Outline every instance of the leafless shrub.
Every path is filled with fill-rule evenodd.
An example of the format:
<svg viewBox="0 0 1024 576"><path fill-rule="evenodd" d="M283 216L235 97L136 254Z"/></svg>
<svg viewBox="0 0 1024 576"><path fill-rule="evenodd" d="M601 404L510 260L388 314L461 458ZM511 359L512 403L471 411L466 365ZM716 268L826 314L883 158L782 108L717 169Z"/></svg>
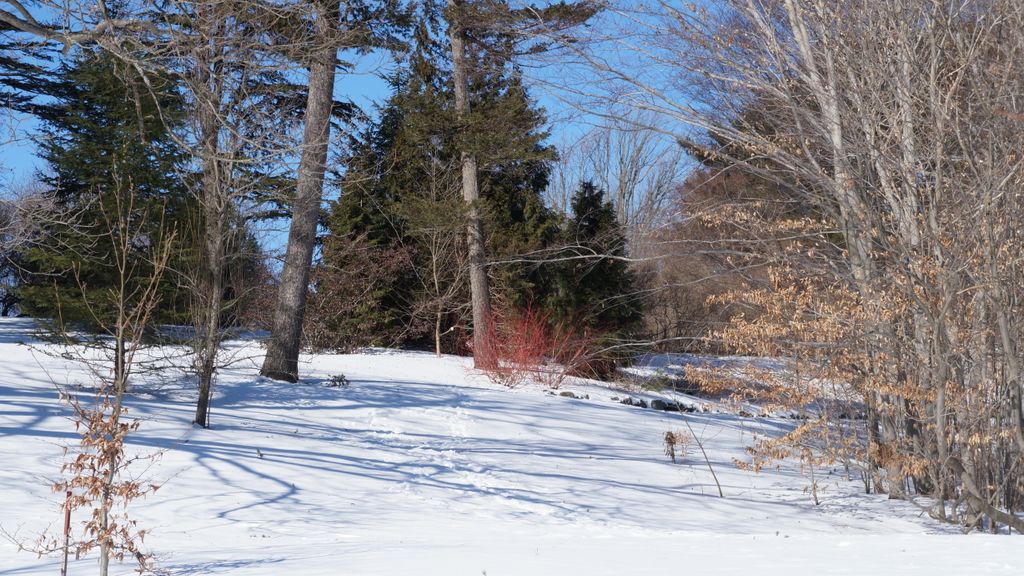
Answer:
<svg viewBox="0 0 1024 576"><path fill-rule="evenodd" d="M663 438L665 455L669 457L673 463L680 463L685 461L688 455L693 439L689 433L681 430L666 431Z"/></svg>

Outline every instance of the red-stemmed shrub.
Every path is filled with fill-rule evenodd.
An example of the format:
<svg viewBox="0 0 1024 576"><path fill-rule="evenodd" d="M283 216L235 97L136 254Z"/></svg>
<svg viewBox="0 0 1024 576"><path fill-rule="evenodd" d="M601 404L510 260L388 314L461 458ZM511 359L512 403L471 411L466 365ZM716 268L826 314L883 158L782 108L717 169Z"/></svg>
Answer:
<svg viewBox="0 0 1024 576"><path fill-rule="evenodd" d="M493 381L509 387L514 387L531 380L553 388L558 388L567 376L576 375L592 376L590 365L594 358L595 340L586 333L579 333L570 325L552 322L550 313L528 304L523 308L494 313L489 330L490 354L495 357L484 364L494 367L485 371Z"/></svg>

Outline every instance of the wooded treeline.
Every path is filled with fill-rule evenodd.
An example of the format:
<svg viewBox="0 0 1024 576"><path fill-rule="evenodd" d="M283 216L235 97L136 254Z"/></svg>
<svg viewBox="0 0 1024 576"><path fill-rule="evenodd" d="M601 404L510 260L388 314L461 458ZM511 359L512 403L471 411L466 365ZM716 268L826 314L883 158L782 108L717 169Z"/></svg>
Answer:
<svg viewBox="0 0 1024 576"><path fill-rule="evenodd" d="M630 269L609 258L626 254L626 235L607 198L582 179L574 185L579 201L574 212L556 211L543 198L558 151L551 145L544 112L522 82L521 57L553 51L567 38L596 12L598 5L587 2L515 7L503 2L284 2L99 4L93 12L58 3L32 10L18 2L6 3L3 70L9 110L40 120L39 155L46 164L30 195L48 198L63 218L41 218L23 243L9 242L5 271L9 309L54 320L57 327L94 328L106 313L100 302L116 277L106 264L105 205L127 193L137 200L133 209L157 231L174 229L176 241L153 321L189 326L200 392L195 422L205 426L220 341L231 326L270 329L264 376L297 381L300 346L346 351L367 345L420 346L443 352L472 353L481 367L498 366L490 343L512 320L544 309L549 332L579 331L597 343L637 333L641 318ZM394 60L389 77L391 96L376 110L360 110L336 89L335 78L353 73L364 55ZM254 232L283 222L290 228L281 264L267 260ZM583 263L560 262L560 254L583 249L589 255ZM50 9L77 15L58 25L49 24ZM137 256L144 261L150 247L141 236Z"/></svg>
<svg viewBox="0 0 1024 576"><path fill-rule="evenodd" d="M685 6L669 2L555 2L536 5L495 0L99 3L94 5L0 0L0 80L6 108L42 121L41 154L49 167L32 192L4 204L5 290L23 311L86 325L104 313L92 294L111 283L102 231L113 200L131 194L151 231L138 235L137 257L144 260L161 231L177 231L154 320L190 325L200 394L195 422L205 426L220 340L231 325L271 329L264 376L296 381L300 346L343 351L369 345L406 346L473 355L479 368L500 367L503 331L538 317L558 342L571 330L590 354L614 363L616 352L640 343L662 351L701 349L792 359L793 371L766 376L752 389L704 372L692 378L802 412L808 419L787 437L754 447L754 462L795 453L813 462L841 460L864 471L866 488L899 497L927 495L935 516L969 525L1024 527L1024 392L1021 379L1021 151L1024 7L1014 0L721 0ZM528 70L553 61L563 68L537 76L601 126L555 149L552 123L533 97ZM394 58L387 96L376 110L359 110L336 85L367 52ZM258 223L275 220L290 226L283 264L267 264L254 235Z"/></svg>
<svg viewBox="0 0 1024 576"><path fill-rule="evenodd" d="M754 466L795 453L811 463L840 460L864 466L866 488L896 497L931 496L924 504L936 517L972 526L1024 528L1017 513L1024 509L1024 423L1022 408L1020 301L1021 212L1020 102L1024 7L1017 1L893 1L737 0L685 8L663 2L631 17L630 42L645 46L622 60L657 63L657 73L581 54L618 97L618 106L641 108L667 126L704 166L689 178L688 220L675 225L686 241L671 247L712 268L724 262L724 284L711 288L711 305L733 307L740 313L712 331L718 344L733 352L794 359L793 372L759 376L763 385L741 390L764 405L795 409L809 419L791 434L753 447ZM709 386L743 386L707 372L698 376ZM579 88L592 101L606 100L608 91Z"/></svg>

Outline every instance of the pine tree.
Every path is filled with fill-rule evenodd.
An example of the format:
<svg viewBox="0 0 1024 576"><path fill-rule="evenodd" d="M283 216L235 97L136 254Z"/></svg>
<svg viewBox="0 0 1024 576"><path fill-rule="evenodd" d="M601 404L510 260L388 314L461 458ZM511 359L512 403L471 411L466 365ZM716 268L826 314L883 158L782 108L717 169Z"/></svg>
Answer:
<svg viewBox="0 0 1024 576"><path fill-rule="evenodd" d="M145 87L127 67L102 52L83 52L61 68L49 94L57 100L43 112L44 130L38 146L50 170L39 175L65 213L74 215L73 219L48 225L39 243L23 255L27 273L18 289L22 309L29 314L89 325L114 312L104 307L107 292L117 280L107 258L112 252L111 239L104 234L111 216L120 212L113 198L132 194L134 219L148 222L152 229L136 238L137 257L144 260L152 239L162 231L177 228L183 236L192 226L194 207L181 178L186 160L172 139L168 127L181 115L181 106L169 82L154 79ZM154 319L165 322L183 320L187 299L177 289L171 274L160 284L161 302ZM173 269L182 270L190 254L178 249L170 264ZM146 266L138 266L136 282L147 281Z"/></svg>
<svg viewBox="0 0 1024 576"><path fill-rule="evenodd" d="M0 21L0 149L18 137L17 130L18 116L36 114L49 109L48 103L38 97L52 90L53 82L45 68L51 61L53 51L51 47L19 39L15 28ZM32 235L31 224L24 209L26 203L38 203L23 194L24 190L13 190L4 182L0 182L0 317L18 312L19 297L16 289L23 266L23 251ZM11 169L4 163L5 158L0 154L0 171ZM40 201L44 200L37 195L29 193Z"/></svg>
<svg viewBox="0 0 1024 576"><path fill-rule="evenodd" d="M15 39L14 28L7 24L0 22L0 111L10 110L22 113L31 114L48 106L36 97L51 90L53 85L43 66L51 60L53 50L49 47Z"/></svg>
<svg viewBox="0 0 1024 576"><path fill-rule="evenodd" d="M397 107L384 111L381 122L365 130L356 141L341 184L342 196L331 204L326 224L328 235L323 239L322 256L312 273L313 294L309 304L311 313L304 329L306 343L318 347L344 350L367 345L398 345L405 337L406 304L412 277L411 260L403 242L402 225L395 210L395 195L389 184L389 174L384 165L388 160L380 155L391 148L395 132Z"/></svg>

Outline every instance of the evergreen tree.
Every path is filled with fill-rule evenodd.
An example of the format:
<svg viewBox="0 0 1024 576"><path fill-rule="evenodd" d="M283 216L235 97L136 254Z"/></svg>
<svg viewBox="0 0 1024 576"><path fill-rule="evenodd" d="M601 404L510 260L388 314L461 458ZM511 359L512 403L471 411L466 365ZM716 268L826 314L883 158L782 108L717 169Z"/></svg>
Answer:
<svg viewBox="0 0 1024 576"><path fill-rule="evenodd" d="M17 115L39 114L49 110L48 104L37 97L52 90L53 82L48 76L44 65L50 63L53 49L47 46L19 39L15 28L0 21L0 148L10 143L9 138L17 138ZM23 265L23 251L30 236L24 214L18 204L31 199L18 197L20 192L10 188L7 177L0 179L0 317L18 312L19 297L16 288ZM12 167L5 165L3 155L0 155L0 172Z"/></svg>
<svg viewBox="0 0 1024 576"><path fill-rule="evenodd" d="M364 52L374 48L391 48L399 43L398 33L403 30L406 18L406 7L396 0L363 0L342 2L338 0L312 0L305 3L311 10L309 28L312 33L303 38L299 58L309 69L301 159L297 171L288 242L279 284L271 337L260 374L274 379L294 382L298 381L298 360L318 224L328 158L336 72L341 62L338 56L340 50Z"/></svg>
<svg viewBox="0 0 1024 576"><path fill-rule="evenodd" d="M403 244L402 225L397 216L394 197L382 177L377 151L386 148L380 143L389 139L387 121L367 130L349 161L340 199L331 203L326 225L329 234L322 240L321 257L311 273L312 291L304 334L306 344L314 347L345 350L360 346L401 344L405 336L407 301L413 273L408 251Z"/></svg>
<svg viewBox="0 0 1024 576"><path fill-rule="evenodd" d="M515 69L509 71L507 77L485 81L488 91L475 91L480 102L476 109L481 117L480 125L494 128L476 141L480 170L479 178L483 203L483 221L487 237L487 250L490 261L500 263L491 267L492 292L503 306L521 307L532 301L542 301L549 287L545 279L549 272L545 265L509 262L550 247L557 239L560 219L544 204L542 194L548 185L552 162L557 158L556 149L544 143L549 134L543 127L545 120L543 113L528 95Z"/></svg>
<svg viewBox="0 0 1024 576"><path fill-rule="evenodd" d="M613 204L605 199L604 193L590 182L583 182L571 200L572 213L563 227L564 261L547 304L554 312L557 320L604 333L627 334L639 327L642 317L642 309L636 291L636 279L627 262L623 259L627 254L624 230L617 218Z"/></svg>
<svg viewBox="0 0 1024 576"><path fill-rule="evenodd" d="M109 223L130 206L130 220L148 222L136 241L137 257L143 261L156 239L172 229L187 238L195 208L180 176L186 160L172 139L168 127L181 117L181 107L170 82L153 79L147 87L124 65L102 52L84 52L60 69L49 95L55 99L42 116L44 127L38 146L50 170L39 175L65 213L75 215L67 221L47 225L40 241L24 255L25 276L18 291L25 313L88 325L112 313L104 304L109 289L117 280L107 257L113 252ZM161 285L162 296L157 321L179 321L184 318L186 299L177 289L173 273ZM187 250L177 250L170 267L183 271L189 256ZM146 266L139 266L135 281L146 282Z"/></svg>
<svg viewBox="0 0 1024 576"><path fill-rule="evenodd" d="M34 114L48 108L45 102L38 100L38 96L52 90L53 83L43 66L52 60L54 48L18 39L14 28L0 21L0 112L8 110L29 114Z"/></svg>
<svg viewBox="0 0 1024 576"><path fill-rule="evenodd" d="M571 3L561 2L543 7L533 4L517 9L500 0L445 0L445 14L452 66L452 82L456 124L458 128L462 193L467 206L467 223L466 230L473 324L473 346L474 364L479 368L495 368L497 363L496 348L490 337L496 332L492 319L491 286L487 268L489 257L487 245L489 234L481 216L481 199L485 198L480 183L485 157L490 154L507 154L510 160L526 161L533 146L517 149L517 144L528 144L533 131L516 132L514 120L524 111L529 112L529 106L513 98L518 91L513 84L505 91L500 85L496 92L488 88L493 81L502 84L511 70L514 83L518 76L512 62L518 47L531 51L547 49L548 45L530 32L538 25L547 32L575 27L595 14L596 4L587 0ZM481 94L499 94L498 103L476 102Z"/></svg>
<svg viewBox="0 0 1024 576"><path fill-rule="evenodd" d="M457 336L466 323L464 302L468 300L465 233L466 208L461 195L461 149L473 148L480 168L481 215L488 232L487 249L496 262L547 247L558 237L558 220L541 200L555 151L545 144L544 116L528 95L512 65L483 67L472 78L471 91L474 112L467 121L474 130L459 130L447 60L436 17L426 12L415 34L415 47L402 71L392 79L393 94L381 111L380 119L355 142L352 156L347 162L340 200L333 205L328 227L331 234L367 243L378 250L356 249L358 255L394 260L396 250L404 250L411 266L400 283L387 288L364 287L377 293L377 306L366 311L375 317L381 333L401 333L401 340L418 342L432 331L435 348L439 348L440 334L450 334L445 349L456 350L462 345ZM521 264L503 264L491 267L500 300L513 306L544 299L543 268ZM339 269L384 270L386 266L364 266L339 252L336 259L325 246L323 266Z"/></svg>
<svg viewBox="0 0 1024 576"><path fill-rule="evenodd" d="M344 290L357 305L321 311L317 323L334 317L333 326L313 328L309 333L333 332L334 348L374 344L400 344L423 335L426 329L417 312L418 289L423 288L416 270L423 258L413 237L431 206L421 203L416 211L409 208L420 199L430 198L444 204L444 194L435 194L452 178L443 168L452 154L445 98L439 91L438 72L431 59L432 45L426 22L422 20L415 33L416 49L410 57L406 67L391 78L393 94L380 111L379 119L353 140L341 184L341 197L331 205L322 258L315 276L315 299L324 304L337 299L325 297ZM459 207L445 215L449 222L459 220Z"/></svg>

